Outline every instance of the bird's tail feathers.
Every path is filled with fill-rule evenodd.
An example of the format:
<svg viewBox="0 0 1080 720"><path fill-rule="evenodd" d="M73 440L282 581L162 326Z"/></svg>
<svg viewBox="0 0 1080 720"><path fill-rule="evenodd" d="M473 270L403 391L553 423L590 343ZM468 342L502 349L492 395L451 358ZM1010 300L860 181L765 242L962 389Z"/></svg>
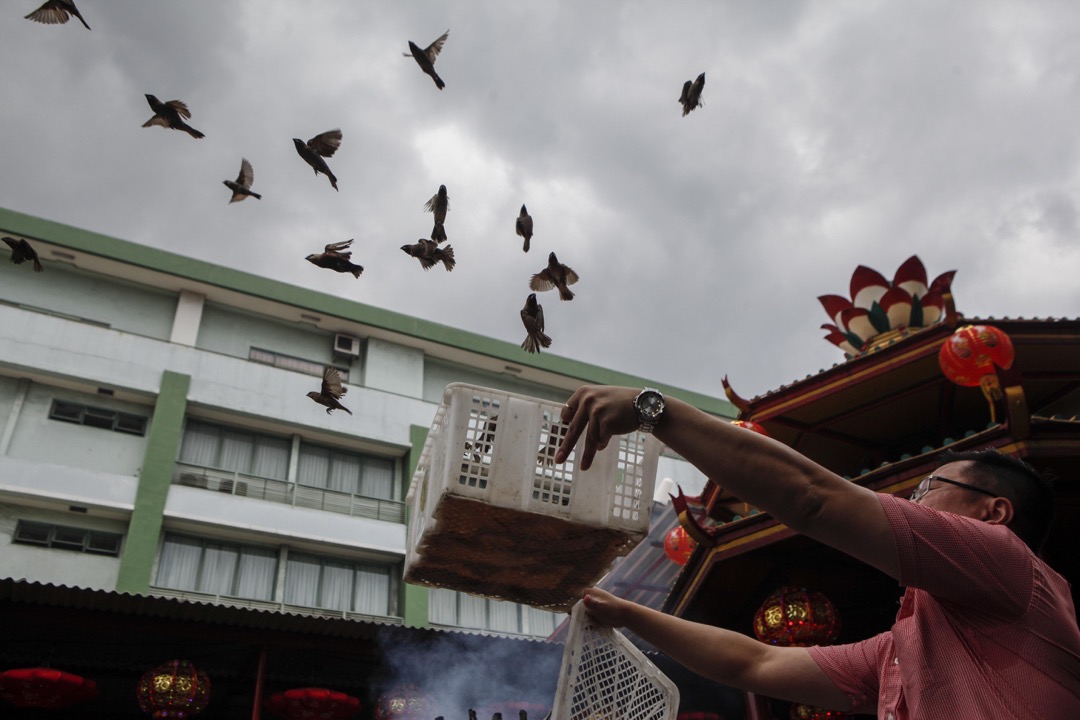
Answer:
<svg viewBox="0 0 1080 720"><path fill-rule="evenodd" d="M33 263L33 268L34 272L42 272L44 269L42 264L38 258L34 258Z"/></svg>
<svg viewBox="0 0 1080 720"><path fill-rule="evenodd" d="M524 240L523 247L523 251L527 253L530 249L530 239L531 238L527 237Z"/></svg>
<svg viewBox="0 0 1080 720"><path fill-rule="evenodd" d="M446 271L452 271L456 264L453 248L450 245L440 251L441 255L440 259L444 265Z"/></svg>
<svg viewBox="0 0 1080 720"><path fill-rule="evenodd" d="M432 75L436 85L439 90L443 90L445 88L445 84L441 78L433 71Z"/></svg>
<svg viewBox="0 0 1080 720"><path fill-rule="evenodd" d="M431 239L438 243L445 242L448 238L443 223L435 222L431 235Z"/></svg>
<svg viewBox="0 0 1080 720"><path fill-rule="evenodd" d="M560 300L565 301L569 301L573 299L575 295L569 288L561 287L563 288L559 288Z"/></svg>
<svg viewBox="0 0 1080 720"><path fill-rule="evenodd" d="M256 199L257 199L261 200L262 196L262 195L257 193L251 192L250 195Z"/></svg>
<svg viewBox="0 0 1080 720"><path fill-rule="evenodd" d="M539 342L542 347L546 348L550 347L552 342L551 338L544 333L541 332L539 335Z"/></svg>
<svg viewBox="0 0 1080 720"><path fill-rule="evenodd" d="M363 266L355 265L351 271L355 278L359 279L360 276L363 271Z"/></svg>

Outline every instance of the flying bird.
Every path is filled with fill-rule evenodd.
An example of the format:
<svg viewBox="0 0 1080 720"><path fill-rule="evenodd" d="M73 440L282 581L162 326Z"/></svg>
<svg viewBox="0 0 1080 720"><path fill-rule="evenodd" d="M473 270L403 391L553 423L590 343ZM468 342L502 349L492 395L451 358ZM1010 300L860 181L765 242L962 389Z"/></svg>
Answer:
<svg viewBox="0 0 1080 720"><path fill-rule="evenodd" d="M253 170L251 164L247 160L242 158L240 171L236 181L224 180L223 184L227 186L233 193L229 202L232 203L244 200L247 196L251 196L257 199L261 199L261 195L250 190L253 180Z"/></svg>
<svg viewBox="0 0 1080 720"><path fill-rule="evenodd" d="M411 41L408 42L410 53L402 53L407 57L413 57L424 73L432 77L438 89L444 89L445 84L436 72L434 68L434 64L448 36L449 30L446 32L425 49L421 50L416 44Z"/></svg>
<svg viewBox="0 0 1080 720"><path fill-rule="evenodd" d="M351 273L358 279L363 271L363 267L350 262L352 252L348 249L353 243L352 239L343 242L327 244L324 248L324 252L320 254L309 254L305 259L318 267L333 270L340 273Z"/></svg>
<svg viewBox="0 0 1080 720"><path fill-rule="evenodd" d="M544 318L542 306L537 301L535 293L531 293L527 298L524 306L520 312L521 319L527 332L527 336L520 346L529 353L539 353L541 347L548 348L551 344L551 338L544 333Z"/></svg>
<svg viewBox="0 0 1080 720"><path fill-rule="evenodd" d="M172 100L163 103L151 94L145 94L148 103L154 112L153 116L142 125L142 127L159 126L186 132L194 138L199 139L203 138L204 134L188 125L183 120L190 119L191 114L185 103L179 100Z"/></svg>
<svg viewBox="0 0 1080 720"><path fill-rule="evenodd" d="M688 80L684 83L679 101L682 106L684 117L693 110L702 106L701 96L705 82L705 73L703 72L692 82Z"/></svg>
<svg viewBox="0 0 1080 720"><path fill-rule="evenodd" d="M516 221L516 234L524 238L523 250L527 253L530 248L530 242L533 235L533 219L528 213L524 203L521 207L520 213Z"/></svg>
<svg viewBox="0 0 1080 720"><path fill-rule="evenodd" d="M333 156L340 146L342 139L342 133L340 129L334 129L315 136L305 143L297 138L293 138L294 145L298 153L317 175L321 173L327 176L333 188L338 191L337 179L331 171L323 158L328 158Z"/></svg>
<svg viewBox="0 0 1080 720"><path fill-rule="evenodd" d="M444 248L440 248L437 242L432 240L421 238L414 244L401 246L402 251L418 260L425 271L442 262L446 271L452 271L456 264L453 248L448 245Z"/></svg>
<svg viewBox="0 0 1080 720"><path fill-rule="evenodd" d="M34 272L42 272L44 268L41 263L37 253L32 247L26 239L17 239L10 237L4 237L3 240L11 249L11 262L15 264L21 264L26 261L32 261Z"/></svg>
<svg viewBox="0 0 1080 720"><path fill-rule="evenodd" d="M340 403L339 399L347 393L347 388L343 385L339 374L336 368L329 366L324 370L320 392L311 391L306 395L314 401L326 407L327 414L331 414L333 409L340 409L352 415L350 411Z"/></svg>
<svg viewBox="0 0 1080 720"><path fill-rule="evenodd" d="M424 210L428 212L432 212L434 216L434 226L431 235L431 239L438 243L446 241L447 237L444 225L447 213L449 209L449 202L447 190L445 185L440 185L438 192L424 205Z"/></svg>
<svg viewBox="0 0 1080 720"><path fill-rule="evenodd" d="M68 22L71 16L77 17L87 29L91 29L77 8L73 0L49 0L24 18L44 24L64 24Z"/></svg>
<svg viewBox="0 0 1080 720"><path fill-rule="evenodd" d="M566 287L579 281L579 276L569 267L559 262L554 252L550 252L547 267L539 273L533 275L530 282L530 288L535 291L546 291L558 287L561 300L568 301L573 299L574 293Z"/></svg>

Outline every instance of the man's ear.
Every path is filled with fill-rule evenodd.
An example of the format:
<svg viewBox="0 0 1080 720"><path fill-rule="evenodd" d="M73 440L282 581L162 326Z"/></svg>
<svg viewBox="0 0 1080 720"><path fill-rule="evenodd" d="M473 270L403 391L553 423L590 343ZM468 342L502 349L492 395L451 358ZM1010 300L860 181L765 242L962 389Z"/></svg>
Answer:
<svg viewBox="0 0 1080 720"><path fill-rule="evenodd" d="M985 513L984 522L992 524L1010 525L1015 515L1015 509L1010 499L1003 497L996 497L989 500L985 506Z"/></svg>

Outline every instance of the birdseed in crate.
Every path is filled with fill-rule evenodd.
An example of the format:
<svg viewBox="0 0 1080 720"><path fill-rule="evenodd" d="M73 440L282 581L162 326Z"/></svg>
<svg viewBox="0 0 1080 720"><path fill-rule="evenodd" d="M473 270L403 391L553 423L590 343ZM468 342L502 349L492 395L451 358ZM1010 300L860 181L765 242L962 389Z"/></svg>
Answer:
<svg viewBox="0 0 1080 720"><path fill-rule="evenodd" d="M410 524L404 579L410 583L447 588L552 610L569 610L582 592L604 575L616 557L626 553L647 535L659 447L652 436L635 432L612 441L585 472L579 466L580 441L564 464L554 464L554 455L568 428L561 420L562 404L459 383L448 386L432 425L409 491Z"/></svg>
<svg viewBox="0 0 1080 720"><path fill-rule="evenodd" d="M555 699L550 720L674 720L677 716L680 698L678 688L620 632L595 622L587 615L583 603L579 602L573 607Z"/></svg>

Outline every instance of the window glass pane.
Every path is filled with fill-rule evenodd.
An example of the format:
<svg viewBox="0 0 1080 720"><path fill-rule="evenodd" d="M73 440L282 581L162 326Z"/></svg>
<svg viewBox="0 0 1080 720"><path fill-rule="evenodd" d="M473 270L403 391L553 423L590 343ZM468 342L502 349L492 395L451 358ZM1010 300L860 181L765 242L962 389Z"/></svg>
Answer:
<svg viewBox="0 0 1080 720"><path fill-rule="evenodd" d="M328 478L330 450L328 449L302 445L299 454L297 483L320 488L326 488Z"/></svg>
<svg viewBox="0 0 1080 720"><path fill-rule="evenodd" d="M457 625L457 598L458 594L456 591L443 588L431 588L429 592L429 620L433 623L447 625Z"/></svg>
<svg viewBox="0 0 1080 720"><path fill-rule="evenodd" d="M81 550L85 545L86 531L81 529L56 526L53 530L53 535L51 546L60 548Z"/></svg>
<svg viewBox="0 0 1080 720"><path fill-rule="evenodd" d="M330 478L327 489L356 494L359 489L359 483L361 467L361 462L358 456L338 452L334 452L331 457Z"/></svg>
<svg viewBox="0 0 1080 720"><path fill-rule="evenodd" d="M352 609L353 579L353 569L347 564L324 560L319 607L338 610L347 611Z"/></svg>
<svg viewBox="0 0 1080 720"><path fill-rule="evenodd" d="M203 553L203 558L199 576L198 591L207 593L225 595L232 595L238 556L238 549L231 546L220 545L216 543L207 543Z"/></svg>
<svg viewBox="0 0 1080 720"><path fill-rule="evenodd" d="M114 412L98 408L86 407L84 409L82 421L84 425L106 429L112 429L115 421L115 414Z"/></svg>
<svg viewBox="0 0 1080 720"><path fill-rule="evenodd" d="M519 619L519 613L518 607L515 603L490 600L488 609L489 611L489 621L488 628L492 630L503 632L520 632Z"/></svg>
<svg viewBox="0 0 1080 720"><path fill-rule="evenodd" d="M92 531L89 531L86 549L87 552L96 554L119 555L121 535L112 533Z"/></svg>
<svg viewBox="0 0 1080 720"><path fill-rule="evenodd" d="M382 458L364 457L363 464L363 474L360 489L360 494L373 498L390 500L394 499L394 461Z"/></svg>
<svg viewBox="0 0 1080 720"><path fill-rule="evenodd" d="M460 626L464 627L482 629L486 628L486 613L487 599L477 597L465 593L461 593L459 598L460 616L459 620Z"/></svg>
<svg viewBox="0 0 1080 720"><path fill-rule="evenodd" d="M15 540L22 543L43 545L48 546L52 525L25 521L19 521L16 529Z"/></svg>
<svg viewBox="0 0 1080 720"><path fill-rule="evenodd" d="M388 606L390 589L390 581L388 569L362 566L357 568L356 577L356 588L353 608L355 612L377 615L389 615L389 610Z"/></svg>
<svg viewBox="0 0 1080 720"><path fill-rule="evenodd" d="M190 419L186 421L179 459L181 463L204 467L212 467L216 466L219 444L220 432L217 427Z"/></svg>
<svg viewBox="0 0 1080 720"><path fill-rule="evenodd" d="M252 474L260 477L281 480L285 480L287 476L291 445L291 441L284 438L275 438L259 436L256 441L255 454Z"/></svg>
<svg viewBox="0 0 1080 720"><path fill-rule="evenodd" d="M116 421L114 429L119 432L141 435L145 434L147 418L141 416L125 413L116 413Z"/></svg>
<svg viewBox="0 0 1080 720"><path fill-rule="evenodd" d="M235 595L239 597L263 600L272 600L273 592L277 571L277 554L275 550L256 548L243 548L239 561L238 576L236 586Z"/></svg>
<svg viewBox="0 0 1080 720"><path fill-rule="evenodd" d="M219 464L220 468L245 474L250 472L252 461L254 438L253 434L229 429L223 429L221 453Z"/></svg>
<svg viewBox="0 0 1080 720"><path fill-rule="evenodd" d="M284 595L284 603L310 607L317 607L319 585L320 565L317 560L298 555L290 555L286 568Z"/></svg>
<svg viewBox="0 0 1080 720"><path fill-rule="evenodd" d="M56 400L53 404L50 414L50 418L55 419L73 422L81 422L83 406L77 404Z"/></svg>
<svg viewBox="0 0 1080 720"><path fill-rule="evenodd" d="M163 587L185 590L195 590L201 550L200 542L196 539L173 536L168 536L163 546L158 568L156 584Z"/></svg>

